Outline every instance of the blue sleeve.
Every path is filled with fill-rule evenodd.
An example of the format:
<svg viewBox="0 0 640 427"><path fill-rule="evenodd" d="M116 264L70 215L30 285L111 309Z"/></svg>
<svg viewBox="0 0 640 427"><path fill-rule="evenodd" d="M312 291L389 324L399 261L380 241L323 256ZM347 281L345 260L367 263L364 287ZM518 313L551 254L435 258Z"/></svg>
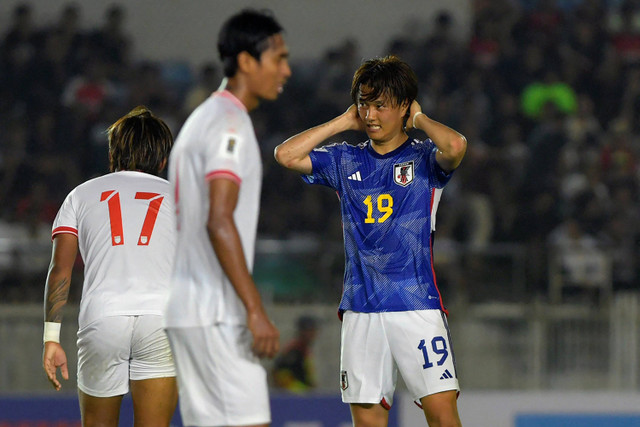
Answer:
<svg viewBox="0 0 640 427"><path fill-rule="evenodd" d="M302 179L309 184L317 184L326 186L334 189L339 190L339 178L338 167L342 150L346 143L344 142L340 144L333 144L315 149L309 154L312 164L312 173L307 175L302 175Z"/></svg>
<svg viewBox="0 0 640 427"><path fill-rule="evenodd" d="M438 149L433 142L429 138L427 147L428 151L428 162L430 174L433 178L435 183L436 188L442 188L446 185L453 175L453 171L448 173L442 169L436 160L436 153Z"/></svg>

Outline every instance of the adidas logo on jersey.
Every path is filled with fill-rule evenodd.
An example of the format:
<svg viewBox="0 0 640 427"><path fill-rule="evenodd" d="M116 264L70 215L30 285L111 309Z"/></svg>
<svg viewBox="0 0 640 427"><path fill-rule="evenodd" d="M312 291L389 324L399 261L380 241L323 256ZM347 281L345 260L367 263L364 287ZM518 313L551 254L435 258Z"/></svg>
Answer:
<svg viewBox="0 0 640 427"><path fill-rule="evenodd" d="M440 378L441 380L445 379L449 379L453 378L452 374L447 370L449 369L445 369L444 373L443 374Z"/></svg>
<svg viewBox="0 0 640 427"><path fill-rule="evenodd" d="M361 175L359 171L356 172L346 178L349 180L362 181Z"/></svg>

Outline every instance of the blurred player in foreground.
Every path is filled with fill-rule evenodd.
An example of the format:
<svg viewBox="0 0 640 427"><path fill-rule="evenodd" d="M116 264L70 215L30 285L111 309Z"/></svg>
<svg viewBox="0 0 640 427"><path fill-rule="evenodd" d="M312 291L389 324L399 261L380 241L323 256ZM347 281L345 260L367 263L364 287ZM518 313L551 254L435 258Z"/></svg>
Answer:
<svg viewBox="0 0 640 427"><path fill-rule="evenodd" d="M169 178L173 186L178 220L178 235L173 288L166 315L167 332L175 358L178 377L181 413L184 425L213 426L269 425L270 412L266 373L258 358L275 356L279 348L279 333L268 317L251 275L257 227L262 177L262 159L249 113L263 100L276 100L291 72L288 62L288 50L282 34L282 28L269 13L245 10L228 19L219 33L218 48L228 84L195 109L183 126L170 157Z"/></svg>
<svg viewBox="0 0 640 427"><path fill-rule="evenodd" d="M78 389L83 426L117 426L123 395L131 391L136 426L168 426L177 405L177 391L174 364L162 319L169 292L175 245L175 218L169 182L157 175L165 168L173 138L167 125L144 107L137 107L108 128L110 173L88 181L75 188L66 198L55 219L52 232L53 250L45 291L44 369L55 390L62 388L55 371L60 368L63 379L68 379L67 357L59 342L62 309L68 298L72 270L79 247L85 266L79 317L78 346Z"/></svg>
<svg viewBox="0 0 640 427"><path fill-rule="evenodd" d="M343 317L340 376L343 402L350 403L354 426L386 426L399 370L413 398L422 405L429 426L460 426L456 400L459 387L444 306L436 283L431 251L436 211L441 192L465 154L467 141L464 136L424 114L416 100L418 90L416 76L409 66L394 56L364 61L353 77L351 94L354 104L342 115L290 138L276 148L275 155L278 163L302 174L307 183L329 186L338 192L342 215L346 262L342 300L339 309ZM365 131L370 139L356 146L345 143L316 147L329 137L347 130ZM423 130L429 138L424 141L410 139L406 132L412 128Z"/></svg>

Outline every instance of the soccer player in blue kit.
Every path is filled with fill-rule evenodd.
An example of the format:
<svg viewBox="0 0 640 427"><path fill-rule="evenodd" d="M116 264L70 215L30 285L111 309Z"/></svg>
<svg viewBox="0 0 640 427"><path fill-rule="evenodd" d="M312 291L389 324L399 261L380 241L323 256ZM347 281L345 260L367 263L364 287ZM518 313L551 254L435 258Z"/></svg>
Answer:
<svg viewBox="0 0 640 427"><path fill-rule="evenodd" d="M350 404L354 425L358 427L387 426L398 370L413 397L423 409L429 426L461 426L456 402L459 387L445 309L436 282L431 253L436 212L441 192L465 154L467 142L465 136L425 115L416 99L418 91L417 79L410 66L395 56L365 61L354 74L351 91L354 104L338 117L291 137L275 148L275 156L278 163L301 174L306 183L325 185L336 190L340 200L345 250L345 270L342 299L339 308L342 317L340 382L343 401ZM319 146L327 138L347 130L365 131L370 139L358 145L343 143ZM421 129L429 137L423 141L408 138L407 131L412 128Z"/></svg>

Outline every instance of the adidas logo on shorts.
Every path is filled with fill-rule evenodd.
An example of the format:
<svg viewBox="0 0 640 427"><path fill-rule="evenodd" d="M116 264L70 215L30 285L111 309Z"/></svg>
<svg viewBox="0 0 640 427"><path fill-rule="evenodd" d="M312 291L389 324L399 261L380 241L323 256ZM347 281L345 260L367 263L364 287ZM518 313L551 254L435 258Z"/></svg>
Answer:
<svg viewBox="0 0 640 427"><path fill-rule="evenodd" d="M441 380L445 379L449 379L453 378L452 374L447 370L449 369L445 369L444 373L443 374L440 378Z"/></svg>

